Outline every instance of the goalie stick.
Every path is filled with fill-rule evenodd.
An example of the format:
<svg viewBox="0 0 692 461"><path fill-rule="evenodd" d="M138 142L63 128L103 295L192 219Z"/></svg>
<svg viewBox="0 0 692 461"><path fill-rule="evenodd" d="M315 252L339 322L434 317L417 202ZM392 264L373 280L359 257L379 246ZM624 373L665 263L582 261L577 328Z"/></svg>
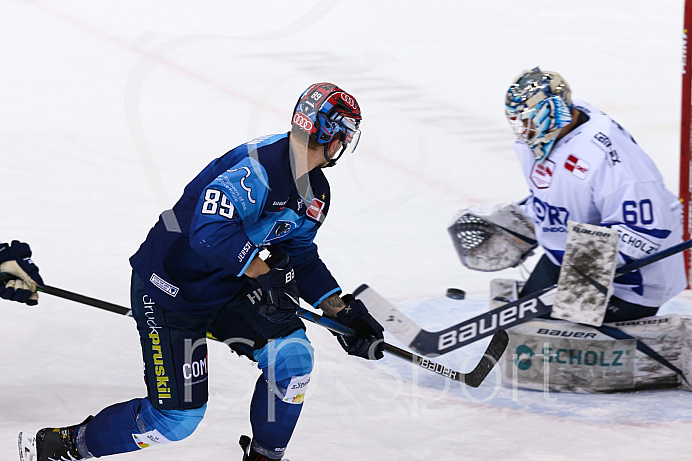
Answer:
<svg viewBox="0 0 692 461"><path fill-rule="evenodd" d="M363 301L372 315L391 333L416 353L429 357L434 357L447 353L494 334L501 329L507 329L513 326L550 313L557 289L556 284L525 296L517 301L511 302L442 330L434 332L423 329L368 285L363 284L354 291L353 295ZM626 264L616 269L616 274L625 274L692 247L691 239L649 256Z"/></svg>
<svg viewBox="0 0 692 461"><path fill-rule="evenodd" d="M504 330L498 330L494 335L481 359L475 368L466 374L449 368L425 358L385 342L384 351L414 365L431 371L445 377L465 384L475 388L479 386L497 363L507 347L509 337ZM133 316L129 308L47 285L37 287L37 291L84 304L101 309L127 316ZM355 331L343 325L305 309L299 307L296 312L299 317L342 335L354 335ZM4 273L0 273L0 282L11 280L14 276ZM217 338L207 336L211 339Z"/></svg>

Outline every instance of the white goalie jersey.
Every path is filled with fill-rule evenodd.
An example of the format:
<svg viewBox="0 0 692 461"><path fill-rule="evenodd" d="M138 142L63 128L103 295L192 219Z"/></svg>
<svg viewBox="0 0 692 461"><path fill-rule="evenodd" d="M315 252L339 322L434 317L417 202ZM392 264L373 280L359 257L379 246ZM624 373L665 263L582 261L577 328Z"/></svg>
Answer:
<svg viewBox="0 0 692 461"><path fill-rule="evenodd" d="M677 197L665 188L662 177L653 161L636 143L630 134L604 113L581 101L574 101L575 107L588 116L588 120L575 128L554 146L548 158L538 163L530 149L519 140L514 144L528 185L532 194L525 206L525 213L534 220L536 239L554 263L560 265L565 251L568 220L614 228L619 234L618 248L621 263L643 258L680 242L682 237L681 205ZM682 254L677 254L615 279L613 295L628 302L656 308L683 290L686 284Z"/></svg>

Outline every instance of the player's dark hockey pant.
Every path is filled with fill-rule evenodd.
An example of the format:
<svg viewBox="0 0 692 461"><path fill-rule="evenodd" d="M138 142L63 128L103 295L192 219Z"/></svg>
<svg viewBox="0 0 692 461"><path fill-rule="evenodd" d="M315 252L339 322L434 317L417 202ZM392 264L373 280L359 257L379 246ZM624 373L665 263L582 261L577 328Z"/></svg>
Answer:
<svg viewBox="0 0 692 461"><path fill-rule="evenodd" d="M543 255L532 272L519 295L521 297L534 293L544 288L557 284L559 278L560 266L555 265L546 255ZM611 296L604 320L605 323L631 320L656 315L659 307L649 307L636 304L625 301L614 296ZM628 273L623 276L618 277L618 281L625 283L622 277L627 277Z"/></svg>
<svg viewBox="0 0 692 461"><path fill-rule="evenodd" d="M253 449L272 458L280 458L287 445L300 414L305 388L309 382L313 364L313 350L306 336L302 322L298 318L287 324L274 324L259 315L246 296L240 296L219 311L206 314L186 314L167 311L155 303L144 291L140 279L134 274L132 284L132 312L137 324L144 361L148 396L116 404L102 410L88 423L81 448L96 456L127 452L184 439L194 431L204 416L208 394L207 353L206 339L207 331L218 339L224 339L231 349L256 361L262 372L256 384L251 404L250 417L253 430Z"/></svg>

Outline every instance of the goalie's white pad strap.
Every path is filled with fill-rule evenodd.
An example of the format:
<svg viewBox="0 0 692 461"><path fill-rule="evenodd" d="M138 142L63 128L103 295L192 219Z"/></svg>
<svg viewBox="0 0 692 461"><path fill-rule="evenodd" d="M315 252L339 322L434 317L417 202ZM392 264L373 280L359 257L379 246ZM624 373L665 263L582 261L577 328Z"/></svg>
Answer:
<svg viewBox="0 0 692 461"><path fill-rule="evenodd" d="M609 299L613 290L612 284L615 274L617 259L618 234L616 230L598 226L568 221L568 236L559 276L557 292L551 315L554 318L590 325L599 326L603 323Z"/></svg>

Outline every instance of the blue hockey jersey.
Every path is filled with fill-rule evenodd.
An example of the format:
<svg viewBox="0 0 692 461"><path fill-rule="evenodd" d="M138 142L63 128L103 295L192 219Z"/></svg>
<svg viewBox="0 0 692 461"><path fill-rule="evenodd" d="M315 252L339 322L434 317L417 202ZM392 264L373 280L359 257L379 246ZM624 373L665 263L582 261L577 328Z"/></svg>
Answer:
<svg viewBox="0 0 692 461"><path fill-rule="evenodd" d="M329 184L321 169L315 169L296 181L294 173L295 159L287 133L259 138L237 147L212 162L187 185L182 196L172 209L163 213L139 249L130 259L131 266L143 281L146 291L156 302L170 310L182 312L199 312L219 309L247 287L244 272L261 248L288 254L294 268L301 297L314 306L330 295L342 290L319 257L314 238L329 209L330 197Z"/></svg>

